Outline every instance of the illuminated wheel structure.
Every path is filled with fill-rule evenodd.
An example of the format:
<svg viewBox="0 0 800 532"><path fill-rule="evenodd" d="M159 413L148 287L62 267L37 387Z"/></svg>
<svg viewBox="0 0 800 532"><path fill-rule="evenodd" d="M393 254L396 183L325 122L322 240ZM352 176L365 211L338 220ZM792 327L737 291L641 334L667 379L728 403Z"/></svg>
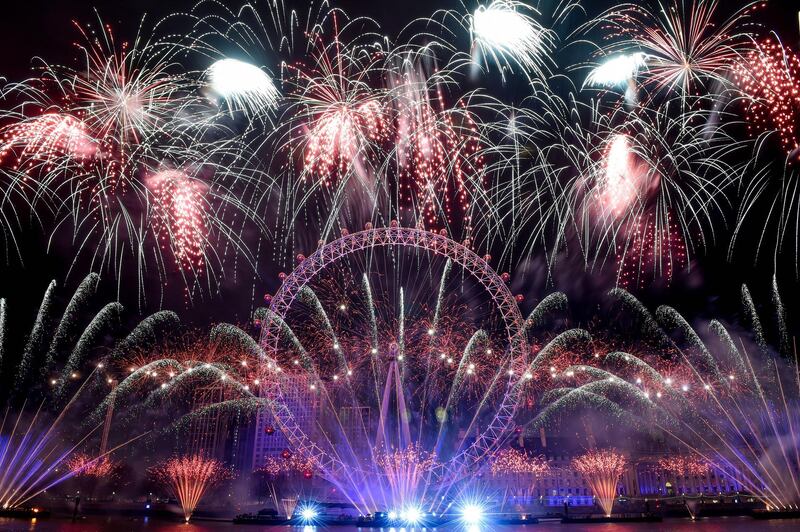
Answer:
<svg viewBox="0 0 800 532"><path fill-rule="evenodd" d="M390 227L366 229L358 232L345 234L340 238L321 247L314 253L301 261L297 268L285 278L282 285L271 301L270 310L264 318L260 343L269 359L276 360L283 327L288 312L301 290L326 268L348 255L371 248L396 246L420 249L449 259L470 274L485 288L502 317L507 338L511 363L507 387L490 423L469 446L439 467L438 478L454 481L479 469L483 458L490 456L511 431L527 364L528 349L523 320L516 300L503 280L486 261L468 248L442 234L416 228L400 227L393 221ZM302 429L283 399L283 393L279 384L275 389L270 390L272 414L291 447L325 471L337 471L348 466L316 444Z"/></svg>

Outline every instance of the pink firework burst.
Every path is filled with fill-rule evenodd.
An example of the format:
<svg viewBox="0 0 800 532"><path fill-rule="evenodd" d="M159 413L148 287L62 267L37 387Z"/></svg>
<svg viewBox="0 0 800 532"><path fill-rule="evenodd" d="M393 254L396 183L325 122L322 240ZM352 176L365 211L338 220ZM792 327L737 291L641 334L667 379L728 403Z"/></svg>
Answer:
<svg viewBox="0 0 800 532"><path fill-rule="evenodd" d="M88 131L85 123L70 114L46 113L39 116L18 122L5 128L0 143L0 164L13 156L13 168L28 171L42 164L47 173L63 159L79 161L92 158L97 149L97 144Z"/></svg>
<svg viewBox="0 0 800 532"><path fill-rule="evenodd" d="M497 452L493 458L491 464L491 472L493 476L514 475L541 475L549 471L550 467L546 459L542 456L532 456L523 451L512 448L506 448Z"/></svg>
<svg viewBox="0 0 800 532"><path fill-rule="evenodd" d="M188 176L183 172L175 170L164 170L148 178L146 183L152 194L155 205L156 233L163 245L171 247L179 264L202 272L204 261L204 252L207 240L207 226L205 210L205 195L207 188L205 184Z"/></svg>
<svg viewBox="0 0 800 532"><path fill-rule="evenodd" d="M754 50L750 51L734 68L734 77L737 84L745 95L745 114L751 131L775 131L780 136L782 147L789 153L796 151L800 145L798 136L797 125L800 120L800 57L791 49L772 39L768 38L759 43Z"/></svg>
<svg viewBox="0 0 800 532"><path fill-rule="evenodd" d="M603 175L596 188L595 195L601 215L605 217L609 216L615 219L625 214L637 200L643 196L647 178L647 172L641 168L634 155L629 136L623 134L618 134L613 136L607 148Z"/></svg>
<svg viewBox="0 0 800 532"><path fill-rule="evenodd" d="M711 470L711 466L707 461L695 456L686 456L678 455L659 459L657 466L658 470L676 475L680 477L693 476L703 476L708 474Z"/></svg>
<svg viewBox="0 0 800 532"><path fill-rule="evenodd" d="M353 106L343 103L333 103L316 117L307 135L304 158L306 170L319 176L325 184L329 184L336 173L344 173L356 160L368 144L386 138L387 126L381 106L376 100L368 100Z"/></svg>

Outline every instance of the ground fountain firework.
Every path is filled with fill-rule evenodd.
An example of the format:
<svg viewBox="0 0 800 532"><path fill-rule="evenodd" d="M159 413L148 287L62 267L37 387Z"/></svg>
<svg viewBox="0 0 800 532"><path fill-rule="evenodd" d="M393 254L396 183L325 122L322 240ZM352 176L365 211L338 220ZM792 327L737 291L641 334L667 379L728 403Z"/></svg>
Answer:
<svg viewBox="0 0 800 532"><path fill-rule="evenodd" d="M612 450L593 450L574 459L572 463L573 468L586 479L606 517L611 517L614 499L617 495L617 486L621 476L624 471L627 461L624 456Z"/></svg>
<svg viewBox="0 0 800 532"><path fill-rule="evenodd" d="M214 485L232 477L232 473L219 461L195 455L193 456L175 457L153 467L149 471L153 478L167 488L178 501L181 506L185 521L188 522L202 498Z"/></svg>

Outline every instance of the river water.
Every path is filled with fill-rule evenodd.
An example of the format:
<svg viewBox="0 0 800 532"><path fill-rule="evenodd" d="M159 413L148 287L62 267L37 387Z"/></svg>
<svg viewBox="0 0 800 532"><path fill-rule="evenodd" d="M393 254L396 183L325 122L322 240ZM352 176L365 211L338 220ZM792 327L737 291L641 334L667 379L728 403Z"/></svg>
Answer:
<svg viewBox="0 0 800 532"><path fill-rule="evenodd" d="M0 518L0 531L5 532L143 532L216 532L226 529L235 529L241 532L279 531L290 532L316 532L322 527L310 527L235 525L228 522L199 521L186 524L154 519L114 517L90 517L73 523L68 520L56 518L42 519L37 521ZM800 531L800 519L759 521L744 517L724 518L712 518L693 521L686 519L667 519L660 523L617 523L582 525L577 524L561 525L558 521L549 522L545 521L534 525L511 525L507 526L487 525L468 530L478 532L579 532L584 530L594 532L752 532L764 530L769 531ZM459 531L464 532L465 528L458 525L430 529L416 528L391 528L379 529L388 532L413 532L425 530ZM346 532L377 530L353 527L335 526L326 530Z"/></svg>

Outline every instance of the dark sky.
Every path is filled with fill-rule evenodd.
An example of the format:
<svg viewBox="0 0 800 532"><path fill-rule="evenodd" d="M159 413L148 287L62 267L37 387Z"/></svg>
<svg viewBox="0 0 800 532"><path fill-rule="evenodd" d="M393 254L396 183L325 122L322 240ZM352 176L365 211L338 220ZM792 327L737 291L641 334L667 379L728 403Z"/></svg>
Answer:
<svg viewBox="0 0 800 532"><path fill-rule="evenodd" d="M106 22L115 23L121 33L134 31L144 13L154 21L171 12L189 9L195 2L183 0L139 0L87 2L71 1L23 0L5 3L0 19L0 74L14 80L26 74L32 56L42 55L51 60L68 60L73 52L70 43L77 37L69 21L95 21L92 6L96 8ZM641 294L650 304L669 303L690 313L713 314L720 309L733 309L741 282L752 283L754 292L763 294L768 287L772 265L763 263L755 268L745 252L733 266L726 263L724 249L718 249L698 262L694 271L684 279L677 279L671 288ZM28 313L33 312L49 280L54 278L61 282L65 274L66 257L44 253L44 239L22 235L22 244L25 260L24 265L13 259L0 267L0 295L8 298L15 306L25 308ZM239 321L244 320L253 303L265 291L274 289L274 282L257 282L254 298L251 281L247 278L240 286L230 285L222 297L187 309L183 301L174 298L165 305L184 312L186 316L199 322L224 320ZM439 0L412 1L342 0L334 4L345 8L351 15L362 14L376 18L391 35L413 18L431 14L435 9L459 7L459 2ZM760 20L776 27L787 42L797 44L797 10L786 7L793 2L775 1ZM554 286L571 292L570 296L580 298L582 286L591 286L591 281L562 279L561 283L574 286ZM797 293L798 285L789 267L781 279L785 294ZM551 291L541 278L529 281L528 291L533 293ZM112 296L117 286L110 280L104 287ZM598 2L586 0L585 5L593 10L600 9ZM74 287L83 275L72 275L70 286ZM726 8L737 3L724 0ZM791 262L795 258L790 256L782 260ZM231 5L239 2L224 2Z"/></svg>

